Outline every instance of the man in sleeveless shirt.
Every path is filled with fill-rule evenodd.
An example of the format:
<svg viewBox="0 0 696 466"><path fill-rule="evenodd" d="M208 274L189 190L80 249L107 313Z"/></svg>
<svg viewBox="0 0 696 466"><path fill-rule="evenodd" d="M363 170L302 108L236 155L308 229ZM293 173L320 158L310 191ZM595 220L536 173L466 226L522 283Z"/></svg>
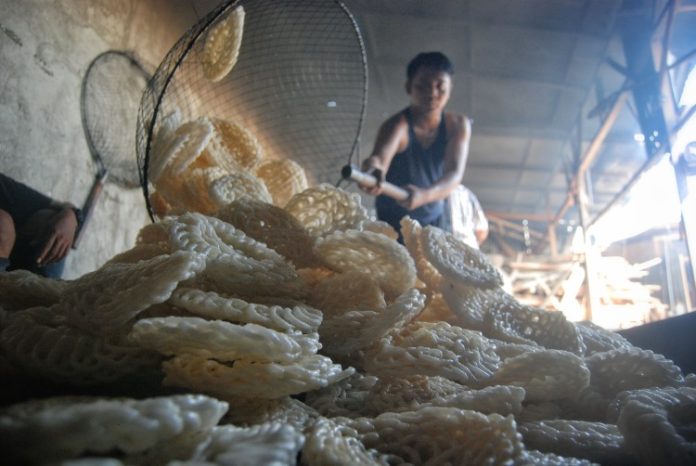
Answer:
<svg viewBox="0 0 696 466"><path fill-rule="evenodd" d="M381 194L381 186L361 188L369 193L377 196L375 203L378 218L388 223L400 232L400 219L407 215L424 225L433 225L448 229L449 215L446 209L446 199L461 184L468 155L471 127L470 120L464 115L444 110L451 94L453 67L448 58L440 52L420 53L408 64L407 71L406 91L410 98L410 106L389 118L380 127L372 153L363 163L362 169L378 178L406 189L409 193L408 199L400 202Z"/></svg>

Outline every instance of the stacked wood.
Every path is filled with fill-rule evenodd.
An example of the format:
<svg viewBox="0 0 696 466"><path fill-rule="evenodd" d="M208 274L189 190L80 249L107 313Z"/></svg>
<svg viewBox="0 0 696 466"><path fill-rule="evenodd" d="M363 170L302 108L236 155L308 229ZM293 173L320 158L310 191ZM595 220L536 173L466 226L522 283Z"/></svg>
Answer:
<svg viewBox="0 0 696 466"><path fill-rule="evenodd" d="M589 304L584 259L583 255L569 254L555 257L520 255L512 259L507 259L503 267L508 271L511 284L511 292L519 301L529 305L563 312L568 319L576 321L588 319L606 328L617 329L625 328L668 317L668 308L655 295L660 289L659 285L641 283L641 281L648 273L648 269L660 263L660 257L641 264L631 264L624 257L612 256L607 257L595 256L593 260L590 295L592 299L591 307Z"/></svg>

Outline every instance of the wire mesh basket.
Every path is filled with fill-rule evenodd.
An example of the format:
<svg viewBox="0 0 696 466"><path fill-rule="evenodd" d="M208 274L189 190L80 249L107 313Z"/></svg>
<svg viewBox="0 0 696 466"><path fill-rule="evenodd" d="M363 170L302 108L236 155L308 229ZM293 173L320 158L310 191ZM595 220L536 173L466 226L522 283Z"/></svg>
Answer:
<svg viewBox="0 0 696 466"><path fill-rule="evenodd" d="M183 35L162 61L142 96L137 121L136 144L140 181L151 218L156 219L151 200L153 188L151 170L153 139L167 123L167 117L176 114L180 122L192 121L202 117L234 122L252 133L261 147L264 159L290 159L303 167L310 183L335 182L339 177L340 168L356 156L367 100L367 67L363 42L353 17L341 2L321 0L238 0L224 2L200 20ZM244 12L243 35L236 64L224 78L214 82L204 73L202 59L206 40L211 30L241 5Z"/></svg>

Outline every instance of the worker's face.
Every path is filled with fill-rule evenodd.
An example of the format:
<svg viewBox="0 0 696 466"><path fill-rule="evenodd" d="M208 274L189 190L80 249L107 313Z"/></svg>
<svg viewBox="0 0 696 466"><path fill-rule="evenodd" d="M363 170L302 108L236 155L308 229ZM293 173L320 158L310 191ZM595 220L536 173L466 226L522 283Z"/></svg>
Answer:
<svg viewBox="0 0 696 466"><path fill-rule="evenodd" d="M451 76L447 72L434 70L426 67L420 67L416 72L413 78L406 83L406 90L411 98L411 105L414 107L424 111L441 111L445 106L450 96L452 85Z"/></svg>

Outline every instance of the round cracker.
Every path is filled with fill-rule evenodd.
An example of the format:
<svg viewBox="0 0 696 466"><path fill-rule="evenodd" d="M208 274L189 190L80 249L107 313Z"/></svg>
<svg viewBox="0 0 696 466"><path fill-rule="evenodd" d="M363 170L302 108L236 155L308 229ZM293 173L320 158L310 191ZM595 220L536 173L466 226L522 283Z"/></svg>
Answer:
<svg viewBox="0 0 696 466"><path fill-rule="evenodd" d="M202 58L201 62L204 74L207 78L214 82L221 81L232 69L237 61L242 41L243 34L245 13L242 6L238 6L229 12L209 29L202 52Z"/></svg>
<svg viewBox="0 0 696 466"><path fill-rule="evenodd" d="M269 191L273 199L273 203L278 206L284 207L293 196L306 190L309 186L305 170L296 162L290 159L269 159L261 162L256 171L256 175L263 180Z"/></svg>
<svg viewBox="0 0 696 466"><path fill-rule="evenodd" d="M487 287L502 286L502 279L499 273L480 251L467 245L453 235L433 226L427 226L422 230L421 239L425 256L432 265L445 277L455 282L460 282Z"/></svg>
<svg viewBox="0 0 696 466"><path fill-rule="evenodd" d="M369 275L376 280L389 298L395 298L414 286L416 281L416 272L414 262L406 249L400 244L381 234L365 231L347 230L335 232L318 240L315 247L316 254L331 268L339 272L358 271Z"/></svg>

